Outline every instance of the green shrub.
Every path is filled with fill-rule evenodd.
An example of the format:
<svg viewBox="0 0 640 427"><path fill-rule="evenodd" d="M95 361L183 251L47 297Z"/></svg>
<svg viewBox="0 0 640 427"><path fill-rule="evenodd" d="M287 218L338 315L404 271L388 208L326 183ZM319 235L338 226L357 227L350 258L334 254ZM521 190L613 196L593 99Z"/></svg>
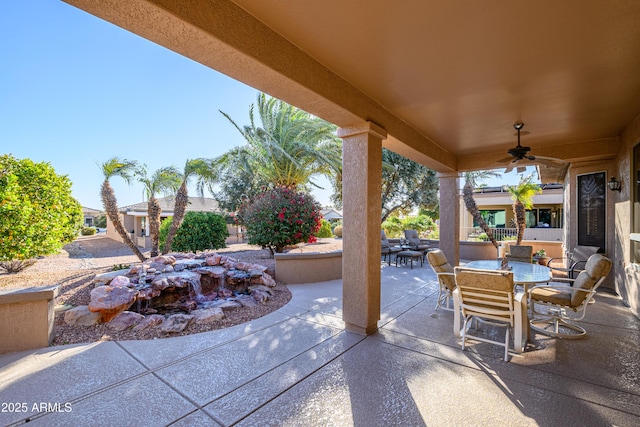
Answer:
<svg viewBox="0 0 640 427"><path fill-rule="evenodd" d="M343 232L342 234L343 229L342 225L339 225L335 227L333 231L334 235L339 238L342 238Z"/></svg>
<svg viewBox="0 0 640 427"><path fill-rule="evenodd" d="M397 216L393 215L389 217L383 222L381 226L384 231L387 238L396 238L400 237L404 238L403 230L404 230L401 220Z"/></svg>
<svg viewBox="0 0 640 427"><path fill-rule="evenodd" d="M85 236L90 235L95 235L97 231L98 230L94 227L84 226L86 227L82 227L81 231L81 235Z"/></svg>
<svg viewBox="0 0 640 427"><path fill-rule="evenodd" d="M329 238L333 236L333 235L329 221L322 219L321 222L321 226L319 230L316 234L316 237L321 238Z"/></svg>
<svg viewBox="0 0 640 427"><path fill-rule="evenodd" d="M106 215L99 215L94 218L94 223L95 227L102 228L106 228L107 226L107 219Z"/></svg>
<svg viewBox="0 0 640 427"><path fill-rule="evenodd" d="M159 247L164 247L166 240L172 221L172 217L170 216L171 217L162 218L160 227L159 232Z"/></svg>
<svg viewBox="0 0 640 427"><path fill-rule="evenodd" d="M32 264L35 257L57 253L63 245L72 241L77 237L82 225L82 206L72 197L71 184L67 176L57 174L48 162L35 163L29 159L17 159L11 155L0 155L0 269L4 269L10 273L16 272Z"/></svg>
<svg viewBox="0 0 640 427"><path fill-rule="evenodd" d="M224 217L217 214L206 212L187 212L181 225L177 232L172 244L172 250L180 252L194 252L222 248L226 247L225 240L229 235ZM171 222L165 220L162 224Z"/></svg>
<svg viewBox="0 0 640 427"><path fill-rule="evenodd" d="M246 228L246 232L249 244L270 248L271 253L281 253L285 247L299 243L306 242L312 243L317 240L315 236L321 225L320 206L311 195L286 188L280 187L258 194L252 201L244 203L240 208L239 215Z"/></svg>

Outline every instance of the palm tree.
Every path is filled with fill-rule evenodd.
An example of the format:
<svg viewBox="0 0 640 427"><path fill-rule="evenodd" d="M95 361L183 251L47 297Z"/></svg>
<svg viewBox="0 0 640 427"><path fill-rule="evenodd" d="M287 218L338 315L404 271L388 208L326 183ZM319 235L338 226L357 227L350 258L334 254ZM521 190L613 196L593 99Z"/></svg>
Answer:
<svg viewBox="0 0 640 427"><path fill-rule="evenodd" d="M247 144L233 149L212 161L221 176L235 169L240 169L276 186L298 188L307 184L319 186L312 181L312 177L317 174L326 176L332 179L337 173L341 173L341 161L342 155L341 142L335 135L335 126L281 101L261 93L257 100L257 108L262 127L256 126L254 115L254 104L249 108L250 125L242 128L233 121L227 113L221 112L236 128L246 140Z"/></svg>
<svg viewBox="0 0 640 427"><path fill-rule="evenodd" d="M211 165L211 162L205 159L188 159L185 164L183 173L179 174L181 178L181 182L175 197L174 214L162 252L167 253L171 251L172 242L183 220L189 200L188 189L189 180L193 177L197 179L196 188L200 197L203 197L204 193L205 184L210 185L215 181L216 176Z"/></svg>
<svg viewBox="0 0 640 427"><path fill-rule="evenodd" d="M520 245L523 238L525 227L526 229L526 209L531 209L533 206L533 196L542 192L540 186L532 182L533 176L530 175L526 177L521 177L519 184L515 186L506 186L507 191L509 192L513 201L513 210L516 218L517 232L517 240L516 245Z"/></svg>
<svg viewBox="0 0 640 427"><path fill-rule="evenodd" d="M496 248L498 248L498 242L496 241L492 231L482 216L477 206L473 195L473 191L477 185L477 182L492 177L497 177L500 175L492 171L471 171L469 172L465 172L465 183L463 187L463 199L467 210L472 216L474 220L482 229L487 235L489 239Z"/></svg>
<svg viewBox="0 0 640 427"><path fill-rule="evenodd" d="M123 226L118 210L117 200L114 191L109 182L110 178L117 176L122 177L129 185L137 166L137 162L114 157L99 165L104 175L105 179L101 187L101 195L103 206L116 231L121 237L124 243L128 245L141 262L145 260L145 257L132 240L129 234Z"/></svg>
<svg viewBox="0 0 640 427"><path fill-rule="evenodd" d="M148 207L149 229L151 241L151 250L150 257L156 257L159 253L159 233L162 210L156 195L162 192L166 193L170 191L175 192L179 187L181 180L181 174L175 167L166 167L158 169L149 178L145 165L135 172L138 177L138 181L144 185L145 194L148 200Z"/></svg>

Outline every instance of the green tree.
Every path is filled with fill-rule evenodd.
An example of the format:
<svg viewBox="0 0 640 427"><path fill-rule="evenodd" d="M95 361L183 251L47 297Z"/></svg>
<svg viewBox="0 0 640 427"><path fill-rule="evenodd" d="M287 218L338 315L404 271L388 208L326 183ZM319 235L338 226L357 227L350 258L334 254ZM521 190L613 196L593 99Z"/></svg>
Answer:
<svg viewBox="0 0 640 427"><path fill-rule="evenodd" d="M117 199L114 191L110 184L109 180L113 177L117 176L123 178L129 185L137 168L137 162L114 157L99 165L105 178L101 188L101 196L104 208L109 219L112 223L116 231L121 237L126 245L127 244L140 261L144 261L145 257L133 241L122 223L118 210Z"/></svg>
<svg viewBox="0 0 640 427"><path fill-rule="evenodd" d="M0 242L0 267L10 273L18 272L35 263L35 257L57 253L63 245L74 240L77 236L82 225L83 216L81 205L72 197L71 184L67 176L58 175L49 163L35 163L29 159L17 159L10 154L0 156Z"/></svg>
<svg viewBox="0 0 640 427"><path fill-rule="evenodd" d="M533 206L533 196L542 192L541 187L533 182L533 175L529 175L525 177L521 177L519 184L512 186L506 186L507 191L509 192L513 202L513 210L516 218L517 232L517 236L516 245L520 245L524 235L524 231L526 227L526 209L531 209Z"/></svg>
<svg viewBox="0 0 640 427"><path fill-rule="evenodd" d="M299 243L317 241L315 236L321 225L320 207L312 196L306 193L298 192L282 187L277 187L259 195L252 201L240 208L239 216L247 231L248 243L269 248L272 254L282 252L285 247Z"/></svg>
<svg viewBox="0 0 640 427"><path fill-rule="evenodd" d="M196 189L200 197L204 197L204 186L210 186L215 181L216 175L209 160L201 159L188 159L185 164L183 172L180 176L182 180L176 193L174 209L174 213L170 227L167 234L166 240L163 245L163 253L169 253L172 249L172 242L184 218L189 201L188 186L191 179L196 179Z"/></svg>
<svg viewBox="0 0 640 427"><path fill-rule="evenodd" d="M483 170L484 171L472 171L464 173L465 181L462 193L466 209L472 216L474 220L482 229L494 246L496 248L498 248L498 243L495 238L491 229L482 216L473 196L473 192L480 180L499 176L496 172Z"/></svg>
<svg viewBox="0 0 640 427"><path fill-rule="evenodd" d="M260 93L256 103L251 105L249 113L250 126L240 127L227 113L221 112L243 136L247 144L233 149L213 160L220 176L240 170L275 187L284 187L299 189L307 184L318 186L312 179L317 175L323 175L332 179L341 172L341 162L342 152L340 139L336 137L336 127L330 123L313 116L286 103ZM256 105L261 127L256 124L254 112Z"/></svg>
<svg viewBox="0 0 640 427"><path fill-rule="evenodd" d="M159 233L162 210L156 195L160 193L164 193L175 192L181 184L181 174L175 167L164 167L157 170L149 177L146 166L141 166L136 172L138 179L143 185L144 192L147 199L147 213L149 221L149 231L151 242L151 248L150 257L156 257L159 253Z"/></svg>
<svg viewBox="0 0 640 427"><path fill-rule="evenodd" d="M226 222L223 216L209 212L186 212L184 219L175 236L172 247L177 251L184 252L193 252L223 248L226 246L225 241L229 234L227 230Z"/></svg>
<svg viewBox="0 0 640 427"><path fill-rule="evenodd" d="M383 163L382 174L382 223L394 212L409 212L416 208L421 208L437 210L439 202L438 197L439 182L434 171L407 158L384 148L382 158Z"/></svg>
<svg viewBox="0 0 640 427"><path fill-rule="evenodd" d="M95 217L94 223L95 227L104 228L106 228L107 224L107 219L105 215L97 215L99 216Z"/></svg>
<svg viewBox="0 0 640 427"><path fill-rule="evenodd" d="M330 222L324 219L322 219L320 228L316 234L316 237L321 238L329 238L333 236L333 232L332 231Z"/></svg>
<svg viewBox="0 0 640 427"><path fill-rule="evenodd" d="M268 187L268 183L253 175L249 172L242 169L237 169L234 171L228 171L217 180L218 188L217 190L210 188L211 193L222 211L231 213L237 212L241 204L246 200L250 199L255 195L263 191Z"/></svg>

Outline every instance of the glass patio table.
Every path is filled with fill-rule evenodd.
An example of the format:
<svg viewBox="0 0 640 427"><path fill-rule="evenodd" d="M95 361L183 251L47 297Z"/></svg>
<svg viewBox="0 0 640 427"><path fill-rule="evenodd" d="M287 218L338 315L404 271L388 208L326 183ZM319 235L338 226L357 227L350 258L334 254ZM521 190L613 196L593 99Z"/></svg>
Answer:
<svg viewBox="0 0 640 427"><path fill-rule="evenodd" d="M524 288L524 292L526 293L530 284L542 283L550 281L552 277L551 271L549 267L537 264L521 262L509 262L508 266L511 267L511 270L514 274L514 281L516 285L522 285ZM501 260L478 260L469 262L461 267L491 270L499 270L501 266Z"/></svg>
<svg viewBox="0 0 640 427"><path fill-rule="evenodd" d="M529 330L527 296L528 286L534 284L547 282L551 280L552 276L550 268L542 265L522 262L509 262L508 266L514 274L514 283L523 287L523 292L516 292L514 298L516 302L516 316L514 330L514 350L518 353L524 352L528 338ZM466 263L460 267L488 270L500 270L501 266L501 260L477 260ZM459 337L461 333L460 328L460 321L461 315L460 310L455 297L454 302L454 334Z"/></svg>

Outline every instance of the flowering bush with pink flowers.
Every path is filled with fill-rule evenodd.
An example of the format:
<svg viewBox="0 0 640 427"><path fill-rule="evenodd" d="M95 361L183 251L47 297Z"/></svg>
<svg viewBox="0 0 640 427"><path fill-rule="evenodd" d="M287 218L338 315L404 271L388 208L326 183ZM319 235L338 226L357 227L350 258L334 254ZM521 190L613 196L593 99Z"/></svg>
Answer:
<svg viewBox="0 0 640 427"><path fill-rule="evenodd" d="M320 206L311 195L282 187L278 187L259 194L250 201L243 204L238 213L245 227L249 244L258 245L269 248L272 254L282 252L285 247L304 242L312 243L317 240L314 234L320 229L322 216L320 212Z"/></svg>

